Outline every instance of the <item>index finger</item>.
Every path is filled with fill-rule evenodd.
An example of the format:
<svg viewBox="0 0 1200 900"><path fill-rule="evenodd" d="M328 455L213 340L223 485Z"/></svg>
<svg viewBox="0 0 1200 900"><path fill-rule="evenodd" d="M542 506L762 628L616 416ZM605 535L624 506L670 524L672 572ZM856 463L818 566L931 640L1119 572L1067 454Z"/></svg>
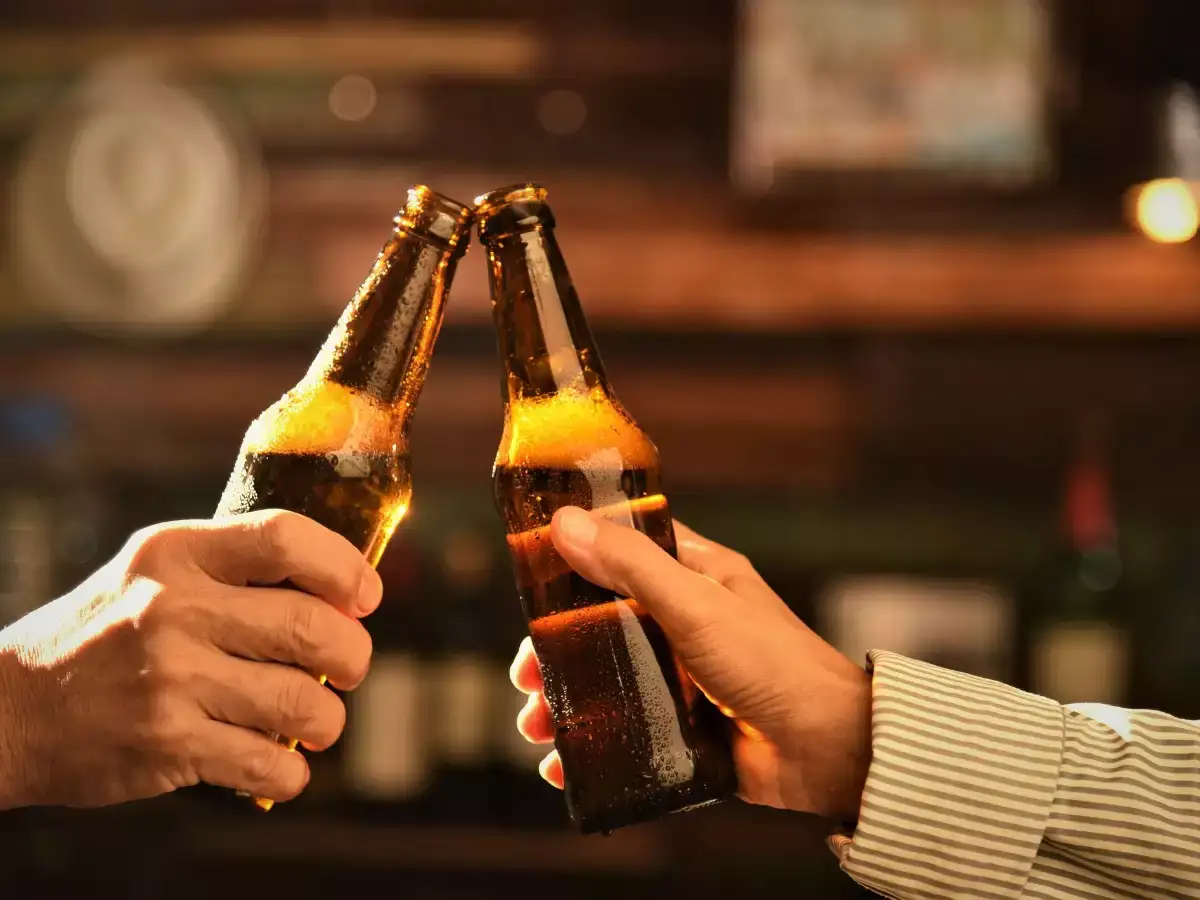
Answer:
<svg viewBox="0 0 1200 900"><path fill-rule="evenodd" d="M293 664L312 673L325 675L334 686L342 690L352 690L362 682L369 666L372 650L371 637L361 623L339 613L309 593L275 588L242 589L211 593L200 598L198 606L207 611L208 639L220 650L246 659Z"/></svg>
<svg viewBox="0 0 1200 900"><path fill-rule="evenodd" d="M703 576L681 564L642 532L593 516L579 508L567 507L557 511L552 521L551 533L555 548L569 566L591 583L618 592L621 596L636 598L654 617L672 639L700 630L731 614L726 591L714 578Z"/></svg>
<svg viewBox="0 0 1200 900"><path fill-rule="evenodd" d="M680 563L693 571L711 578L735 593L745 596L770 597L773 601L776 595L745 555L704 537L677 520L673 522L677 545L677 557Z"/></svg>
<svg viewBox="0 0 1200 900"><path fill-rule="evenodd" d="M350 616L359 617L369 614L379 605L383 583L365 558L349 541L307 517L283 510L264 510L215 520L199 527L192 533L191 546L193 559L202 570L215 580L234 586L291 584L300 590L318 597Z"/></svg>

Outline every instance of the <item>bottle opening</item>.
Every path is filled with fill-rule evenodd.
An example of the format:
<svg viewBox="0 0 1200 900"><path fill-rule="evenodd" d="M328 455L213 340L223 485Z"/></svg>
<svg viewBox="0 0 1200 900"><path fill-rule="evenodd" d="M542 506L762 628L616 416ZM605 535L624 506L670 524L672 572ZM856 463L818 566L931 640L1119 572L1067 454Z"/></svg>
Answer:
<svg viewBox="0 0 1200 900"><path fill-rule="evenodd" d="M464 250L468 242L470 229L474 216L470 207L435 191L424 185L415 185L409 189L405 205L395 218L396 228L431 241L451 249Z"/></svg>
<svg viewBox="0 0 1200 900"><path fill-rule="evenodd" d="M507 186L482 194L475 199L475 215L479 223L481 239L486 240L499 238L516 232L530 230L538 226L553 227L554 219L546 200L548 192L543 186L533 183L526 183Z"/></svg>

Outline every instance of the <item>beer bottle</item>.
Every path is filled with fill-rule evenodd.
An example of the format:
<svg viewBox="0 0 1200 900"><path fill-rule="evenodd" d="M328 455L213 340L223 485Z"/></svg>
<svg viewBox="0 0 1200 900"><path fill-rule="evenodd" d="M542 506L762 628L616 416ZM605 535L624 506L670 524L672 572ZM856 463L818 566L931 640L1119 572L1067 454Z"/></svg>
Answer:
<svg viewBox="0 0 1200 900"><path fill-rule="evenodd" d="M407 433L443 318L444 303L457 262L467 247L472 216L468 208L421 185L410 188L404 208L395 219L395 229L366 278L314 360L304 378L254 421L244 437L239 457L217 509L217 517L271 508L301 513L349 539L375 566L410 504L411 486ZM295 739L271 735L294 751ZM255 799L260 808L271 809L271 800Z"/></svg>
<svg viewBox="0 0 1200 900"><path fill-rule="evenodd" d="M1129 683L1130 644L1127 626L1129 608L1112 495L1109 419L1101 410L1087 410L1077 418L1074 455L1066 474L1062 500L1062 541L1038 573L1026 607L1031 619L1028 641L1027 683L1033 691L1065 704L1092 702L1124 707Z"/></svg>
<svg viewBox="0 0 1200 900"><path fill-rule="evenodd" d="M554 236L554 221L543 187L530 184L497 190L476 199L476 216L488 259L493 310L503 368L504 426L493 474L495 498L506 525L518 589L539 659L565 777L568 812L582 833L602 832L727 799L736 789L727 722L681 669L660 628L636 602L590 583L569 569L549 540L548 526L556 510L574 504L645 533L668 553L676 554L672 518L662 490L657 448L621 405L608 382L595 343Z"/></svg>

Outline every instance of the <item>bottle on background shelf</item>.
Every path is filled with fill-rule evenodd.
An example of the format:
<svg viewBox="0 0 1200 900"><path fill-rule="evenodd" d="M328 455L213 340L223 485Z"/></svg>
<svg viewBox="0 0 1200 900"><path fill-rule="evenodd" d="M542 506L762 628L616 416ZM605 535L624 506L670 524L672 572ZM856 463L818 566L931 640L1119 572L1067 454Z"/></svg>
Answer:
<svg viewBox="0 0 1200 900"><path fill-rule="evenodd" d="M494 634L489 634L489 613L495 599L488 596L495 552L486 532L463 524L443 534L437 548L436 587L438 613L436 655L429 669L430 725L437 765L436 814L457 821L486 821L494 783L490 725L496 683L506 675L495 664L493 646Z"/></svg>
<svg viewBox="0 0 1200 900"><path fill-rule="evenodd" d="M428 695L427 652L437 600L428 593L428 564L412 542L394 539L378 566L384 586L384 597L377 612L365 621L375 646L371 668L361 687L347 696L347 722L342 755L345 786L352 799L372 805L400 805L418 801L430 787L433 778L435 743L429 724L432 708Z"/></svg>
<svg viewBox="0 0 1200 900"><path fill-rule="evenodd" d="M1200 719L1200 580L1200 525L1192 523L1179 531L1177 543L1164 588L1144 609L1139 609L1140 643L1148 650L1138 657L1138 697L1132 702L1164 711L1186 719Z"/></svg>
<svg viewBox="0 0 1200 900"><path fill-rule="evenodd" d="M1080 415L1076 426L1074 450L1066 472L1062 502L1061 543L1033 582L1027 606L1029 620L1026 683L1030 690L1064 703L1092 702L1119 705L1126 703L1130 674L1130 646L1122 564L1112 497L1108 419L1098 413Z"/></svg>

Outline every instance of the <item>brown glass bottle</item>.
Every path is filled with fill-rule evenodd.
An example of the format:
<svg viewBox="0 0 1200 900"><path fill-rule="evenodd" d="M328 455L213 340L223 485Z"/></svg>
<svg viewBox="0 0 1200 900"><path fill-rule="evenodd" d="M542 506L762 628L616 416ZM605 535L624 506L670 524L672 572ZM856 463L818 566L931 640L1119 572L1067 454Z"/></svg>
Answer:
<svg viewBox="0 0 1200 900"><path fill-rule="evenodd" d="M244 438L238 460L218 506L217 517L271 508L301 513L348 539L376 566L395 529L408 510L412 491L407 434L443 319L444 303L457 263L468 245L472 216L468 208L421 185L409 189L406 204L396 218L394 232L303 378L253 422ZM294 751L296 740L272 735ZM270 810L272 801L258 797L256 804Z"/></svg>
<svg viewBox="0 0 1200 900"><path fill-rule="evenodd" d="M569 569L550 543L547 528L555 511L567 505L581 506L645 533L670 554L676 553L672 518L662 490L658 451L613 393L554 235L554 220L543 187L522 184L476 198L476 216L488 258L493 307L502 364L505 423L493 475L496 502L505 522L518 588L540 662L555 729L555 745L563 763L568 811L583 833L601 832L724 800L737 790L726 721L679 666L660 628L637 603L588 582Z"/></svg>
<svg viewBox="0 0 1200 900"><path fill-rule="evenodd" d="M1025 681L1031 690L1065 704L1089 702L1126 706L1129 683L1128 579L1124 577L1112 491L1110 418L1103 410L1085 410L1075 423L1074 452L1066 473L1062 498L1062 540L1038 571L1026 604L1029 625Z"/></svg>

